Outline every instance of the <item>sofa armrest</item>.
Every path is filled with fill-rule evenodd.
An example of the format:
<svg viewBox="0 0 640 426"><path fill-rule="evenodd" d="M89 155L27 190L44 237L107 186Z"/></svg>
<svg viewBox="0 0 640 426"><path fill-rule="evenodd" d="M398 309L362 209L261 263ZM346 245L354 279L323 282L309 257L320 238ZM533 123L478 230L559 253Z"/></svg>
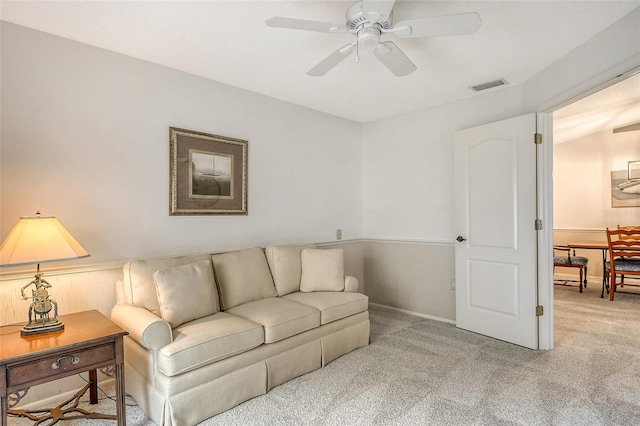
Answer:
<svg viewBox="0 0 640 426"><path fill-rule="evenodd" d="M358 279L355 277L347 275L345 275L345 286L344 291L347 292L357 292L358 290Z"/></svg>
<svg viewBox="0 0 640 426"><path fill-rule="evenodd" d="M173 341L172 331L170 325L159 317L144 308L128 305L121 305L115 305L111 312L111 319L122 328L129 332L129 336L131 337L144 347L151 350L156 351L165 346Z"/></svg>

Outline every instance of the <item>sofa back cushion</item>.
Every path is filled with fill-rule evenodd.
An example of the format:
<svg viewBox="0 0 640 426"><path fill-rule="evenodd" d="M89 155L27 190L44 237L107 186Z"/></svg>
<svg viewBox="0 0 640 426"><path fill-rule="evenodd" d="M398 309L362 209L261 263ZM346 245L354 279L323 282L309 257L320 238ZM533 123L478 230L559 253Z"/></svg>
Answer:
<svg viewBox="0 0 640 426"><path fill-rule="evenodd" d="M300 288L300 292L327 291L344 291L344 272L343 249L305 249L301 251L302 273Z"/></svg>
<svg viewBox="0 0 640 426"><path fill-rule="evenodd" d="M211 255L214 267L215 280L217 284L220 297L220 307L224 310L249 302L277 296L277 292L271 276L264 252L261 248L252 248L234 252Z"/></svg>
<svg viewBox="0 0 640 426"><path fill-rule="evenodd" d="M283 296L300 290L300 286L302 270L301 263L301 253L303 249L310 248L316 248L316 245L290 245L286 246L271 246L266 248L265 252L269 267L279 296Z"/></svg>
<svg viewBox="0 0 640 426"><path fill-rule="evenodd" d="M160 309L155 284L153 279L153 275L156 271L209 259L210 255L200 255L198 256L188 256L146 260L137 260L129 262L123 266L124 295L128 304L145 308L160 317Z"/></svg>
<svg viewBox="0 0 640 426"><path fill-rule="evenodd" d="M217 290L215 285L211 261L207 259L199 262L178 266L172 268L156 271L153 276L157 291L161 317L170 324L172 329L191 321L214 314L219 311L219 304Z"/></svg>

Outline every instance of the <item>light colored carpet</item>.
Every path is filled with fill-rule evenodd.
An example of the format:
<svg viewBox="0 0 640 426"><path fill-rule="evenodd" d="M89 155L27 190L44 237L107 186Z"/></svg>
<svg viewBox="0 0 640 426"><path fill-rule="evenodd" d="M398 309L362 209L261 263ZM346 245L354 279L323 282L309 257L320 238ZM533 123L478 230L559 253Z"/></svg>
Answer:
<svg viewBox="0 0 640 426"><path fill-rule="evenodd" d="M372 344L342 357L322 369L290 381L261 396L203 422L200 426L234 425L493 425L640 425L640 295L617 295L615 303L599 298L600 290L593 284L581 295L576 288L555 286L555 349L551 351L533 351L458 329L451 325L379 308L370 308ZM127 424L131 426L153 426L137 406L128 406ZM64 421L63 426L88 425L114 425L113 421L74 421ZM97 411L114 412L113 403L107 400L99 404ZM9 425L23 426L23 419L10 418ZM106 393L113 393L112 387L105 387Z"/></svg>

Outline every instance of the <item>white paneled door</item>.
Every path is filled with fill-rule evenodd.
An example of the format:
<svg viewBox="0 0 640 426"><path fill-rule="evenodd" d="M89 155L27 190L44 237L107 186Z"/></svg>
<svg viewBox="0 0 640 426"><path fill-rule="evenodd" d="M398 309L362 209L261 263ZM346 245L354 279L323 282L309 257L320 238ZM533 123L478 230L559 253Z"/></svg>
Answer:
<svg viewBox="0 0 640 426"><path fill-rule="evenodd" d="M538 349L538 336L536 310L537 293L536 264L536 147L534 141L536 126L536 114L530 114L455 132L455 199L457 240L455 250L456 294L456 323L457 327L533 349Z"/></svg>

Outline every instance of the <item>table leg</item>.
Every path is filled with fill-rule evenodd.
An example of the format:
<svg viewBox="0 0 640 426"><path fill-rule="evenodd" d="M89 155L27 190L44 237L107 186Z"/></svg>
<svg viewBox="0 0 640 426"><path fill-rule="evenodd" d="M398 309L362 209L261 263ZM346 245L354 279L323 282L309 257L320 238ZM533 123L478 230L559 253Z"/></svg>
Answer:
<svg viewBox="0 0 640 426"><path fill-rule="evenodd" d="M97 404L98 402L98 388L97 371L94 369L89 371L90 390L90 404Z"/></svg>
<svg viewBox="0 0 640 426"><path fill-rule="evenodd" d="M0 396L1 414L1 421L0 421L2 426L7 426L8 405L8 395L6 395L1 397Z"/></svg>
<svg viewBox="0 0 640 426"><path fill-rule="evenodd" d="M607 284L606 275L606 264L605 266L606 260L606 256L607 250L602 250L602 254L603 260L602 258L603 270L603 278L602 287L601 298L605 297L604 296L605 288L606 287L608 293L609 289L609 288Z"/></svg>
<svg viewBox="0 0 640 426"><path fill-rule="evenodd" d="M7 369L5 365L0 366L0 389L1 393L0 398L0 422L1 426L7 426L7 420L9 405L9 396L6 385L7 381L6 375L7 373Z"/></svg>
<svg viewBox="0 0 640 426"><path fill-rule="evenodd" d="M124 368L122 363L118 363L115 365L116 379L116 400L117 422L118 426L126 426L126 416L125 395L124 372Z"/></svg>

